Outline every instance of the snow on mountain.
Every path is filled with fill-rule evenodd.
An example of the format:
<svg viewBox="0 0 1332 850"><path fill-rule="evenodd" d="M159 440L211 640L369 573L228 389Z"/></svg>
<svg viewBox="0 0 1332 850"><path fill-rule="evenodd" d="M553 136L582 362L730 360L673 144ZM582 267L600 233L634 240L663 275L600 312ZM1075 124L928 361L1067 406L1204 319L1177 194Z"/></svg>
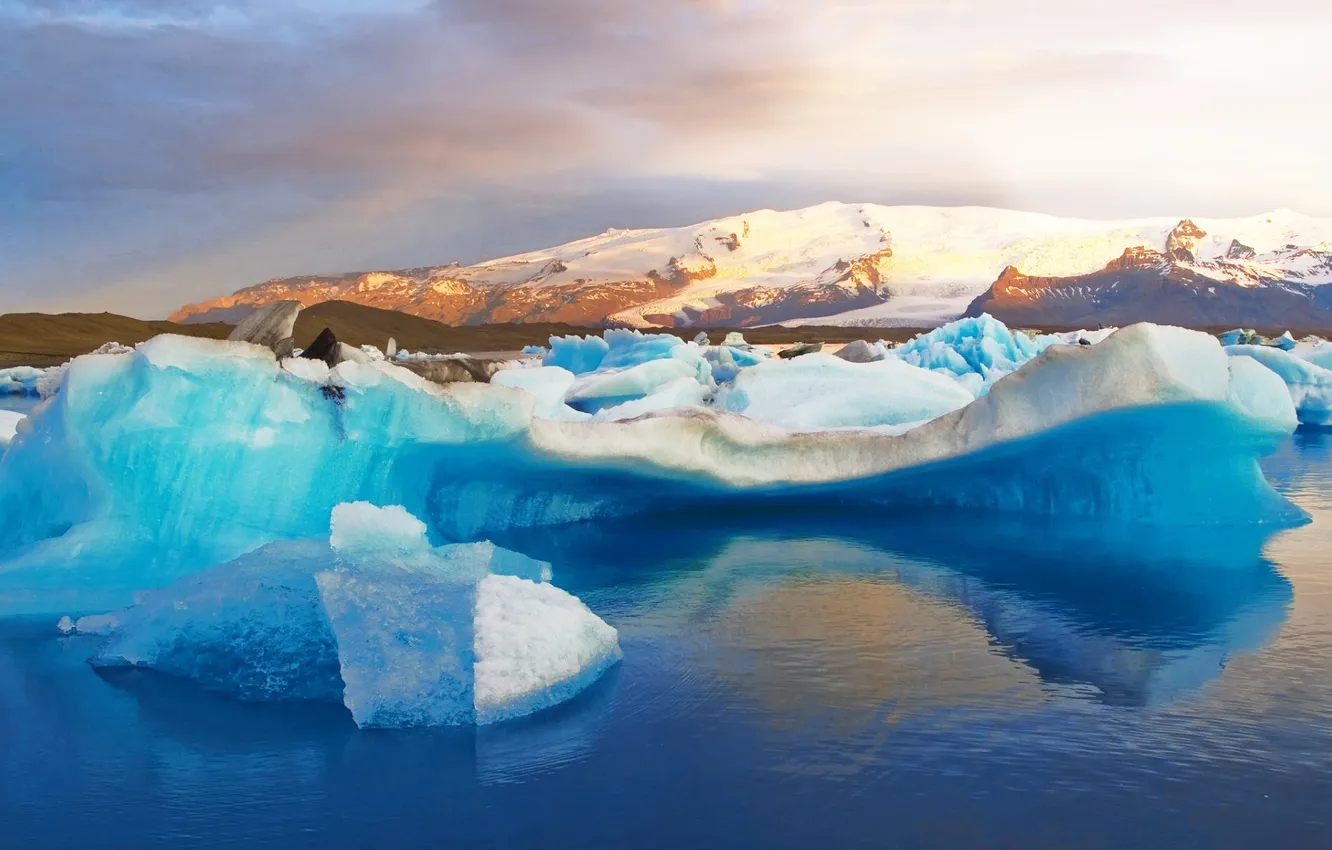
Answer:
<svg viewBox="0 0 1332 850"><path fill-rule="evenodd" d="M1198 274L1247 281L1293 280L1314 286L1332 282L1332 220L1311 218L1286 210L1240 219L1193 219L1193 230L1179 230L1180 218L1096 221L977 207L945 208L832 203L791 211L762 210L685 227L631 230L614 230L556 247L473 264L273 280L221 298L186 306L171 317L179 322L232 317L252 306L290 298L309 304L336 299L399 310L454 324L520 321L558 321L594 325L608 323L636 326L751 325L779 322L932 325L960 314L1010 266L1031 277L1062 278L1100 271L1133 247L1162 251L1174 262L1195 266Z"/></svg>
<svg viewBox="0 0 1332 850"><path fill-rule="evenodd" d="M991 287L968 306L967 315L989 314L1009 323L1042 326L1132 323L1142 321L1190 325L1235 325L1312 329L1332 327L1332 271L1332 247L1325 241L1311 248L1292 241L1271 250L1259 250L1232 236L1222 254L1216 253L1226 238L1195 221L1184 219L1170 231L1159 250L1143 246L1130 247L1102 268L1070 276L1041 276L1008 266ZM1244 238L1266 235L1250 231ZM1286 229L1284 236L1291 239L1294 230Z"/></svg>

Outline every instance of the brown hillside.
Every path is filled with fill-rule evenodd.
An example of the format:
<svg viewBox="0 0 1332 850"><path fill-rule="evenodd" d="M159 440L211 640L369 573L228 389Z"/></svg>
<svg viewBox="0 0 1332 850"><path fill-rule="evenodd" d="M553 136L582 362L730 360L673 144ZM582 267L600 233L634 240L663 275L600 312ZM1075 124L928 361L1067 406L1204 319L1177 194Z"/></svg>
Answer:
<svg viewBox="0 0 1332 850"><path fill-rule="evenodd" d="M12 313L0 315L0 367L19 365L47 366L62 363L73 357L90 351L109 341L130 345L144 341L162 333L170 333L213 338L225 338L231 329L230 325L217 323L184 325L163 321L146 321L109 313L68 313L62 314Z"/></svg>
<svg viewBox="0 0 1332 850"><path fill-rule="evenodd" d="M599 329L560 323L517 323L470 326L451 326L409 314L340 301L328 301L304 309L298 318L294 336L298 346L307 345L325 326L331 329L339 340L355 346L370 344L383 348L392 336L402 349L443 353L516 351L528 345L545 345L551 336L598 334ZM920 333L920 329L821 327L775 327L741 329L749 342L777 344L803 341L846 342L856 339L905 341ZM700 329L658 328L648 332L672 333L684 339L693 339ZM726 336L727 329L707 329L709 339L718 343Z"/></svg>

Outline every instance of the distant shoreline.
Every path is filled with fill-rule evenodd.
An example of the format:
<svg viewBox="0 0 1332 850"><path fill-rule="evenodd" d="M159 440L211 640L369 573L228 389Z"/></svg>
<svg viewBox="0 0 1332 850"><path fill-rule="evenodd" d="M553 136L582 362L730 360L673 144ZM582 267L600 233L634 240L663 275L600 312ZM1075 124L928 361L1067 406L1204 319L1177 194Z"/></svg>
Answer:
<svg viewBox="0 0 1332 850"><path fill-rule="evenodd" d="M551 336L599 334L605 329L556 323L515 323L471 326L452 326L408 314L337 301L319 303L301 311L294 334L299 345L309 341L325 327L331 328L339 340L354 346L369 344L383 348L392 336L401 349L434 353L494 354L516 352L529 345L546 345ZM89 314L16 313L0 315L0 368L19 366L47 367L60 364L112 340L129 346L163 333L224 339L233 327L227 323L191 324L140 320L109 313ZM646 328L647 333L669 333L690 341L704 330L712 342L719 343L729 331L740 331L750 343L780 346L798 342L844 343L859 339L904 342L931 328L927 327L819 326L786 327L781 325L744 328ZM1255 330L1272 338L1289 329L1296 339L1309 334L1327 334L1332 328L1262 328ZM1219 335L1231 327L1197 326L1197 330ZM1040 327L1040 332L1064 332L1084 329L1072 327Z"/></svg>

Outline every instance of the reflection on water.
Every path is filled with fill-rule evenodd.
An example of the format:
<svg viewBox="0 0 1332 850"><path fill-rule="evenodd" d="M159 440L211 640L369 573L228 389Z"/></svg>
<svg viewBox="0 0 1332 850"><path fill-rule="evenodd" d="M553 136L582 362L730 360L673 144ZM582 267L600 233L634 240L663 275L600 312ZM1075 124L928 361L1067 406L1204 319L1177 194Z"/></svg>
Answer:
<svg viewBox="0 0 1332 850"><path fill-rule="evenodd" d="M600 583L630 634L639 628L668 633L705 625L707 664L753 653L751 686L780 692L775 701L798 701L801 689L814 689L819 710L847 701L864 711L893 717L915 702L953 706L1031 700L1030 682L1077 686L1084 697L1128 705L1167 701L1217 678L1233 654L1259 649L1276 636L1291 600L1291 586L1261 554L1268 532L1262 529L1170 529L1085 527L977 519L964 526L934 524L925 516L895 522L839 515L772 524L761 517L730 517L730 528L710 531L683 518L596 529L580 528L547 537L545 555L553 559L560 580L587 593ZM656 553L667 567L645 560L640 552ZM741 663L727 677L743 679Z"/></svg>
<svg viewBox="0 0 1332 850"><path fill-rule="evenodd" d="M188 684L149 674L97 676L84 664L89 638L56 639L47 623L0 624L0 824L15 846L376 846L391 834L394 846L854 847L912 846L1251 846L1278 834L1292 846L1320 846L1332 784L1332 447L1324 433L1300 433L1263 466L1274 484L1314 516L1311 525L1287 530L1150 529L881 514L689 515L526 532L501 542L554 562L556 579L619 629L626 660L602 682L564 707L481 730L357 731L340 706L250 706L203 694Z"/></svg>

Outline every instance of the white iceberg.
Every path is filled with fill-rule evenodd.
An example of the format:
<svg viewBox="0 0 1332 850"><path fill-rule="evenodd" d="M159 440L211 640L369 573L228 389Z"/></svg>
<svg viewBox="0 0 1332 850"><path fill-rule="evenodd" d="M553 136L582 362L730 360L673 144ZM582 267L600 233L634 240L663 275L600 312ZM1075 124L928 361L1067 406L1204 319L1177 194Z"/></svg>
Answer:
<svg viewBox="0 0 1332 850"><path fill-rule="evenodd" d="M815 353L788 360L774 360L741 371L732 384L719 390L715 403L717 407L752 419L797 431L814 431L838 428L866 428L907 425L927 421L971 403L974 396L955 381L943 375L895 359L853 363L829 354Z"/></svg>
<svg viewBox="0 0 1332 850"><path fill-rule="evenodd" d="M574 384L566 394L565 401L570 407L590 413L649 396L665 386L681 379L692 380L705 386L707 381L699 382L699 365L706 367L705 361L690 362L684 359L669 357L649 361L620 370L597 371L586 376Z"/></svg>
<svg viewBox="0 0 1332 850"><path fill-rule="evenodd" d="M1227 353L1234 357L1249 358L1263 365L1279 376L1287 387L1301 423L1306 425L1323 426L1332 425L1332 370L1319 365L1315 359L1302 357L1277 347L1252 345L1235 345L1226 348Z"/></svg>

